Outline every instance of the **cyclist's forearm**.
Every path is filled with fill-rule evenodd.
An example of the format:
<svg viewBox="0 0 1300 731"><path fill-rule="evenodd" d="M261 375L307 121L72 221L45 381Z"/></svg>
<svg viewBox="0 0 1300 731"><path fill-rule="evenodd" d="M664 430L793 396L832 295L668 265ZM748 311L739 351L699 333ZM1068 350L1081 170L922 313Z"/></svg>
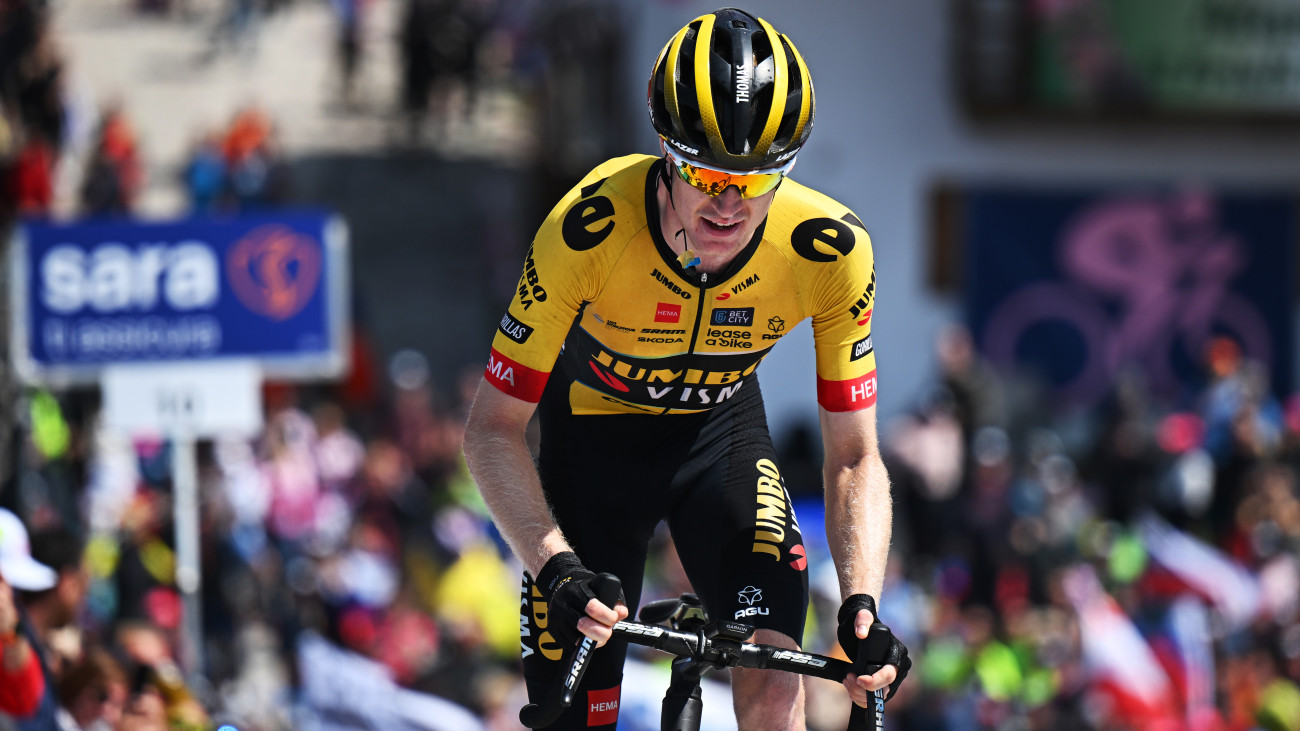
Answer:
<svg viewBox="0 0 1300 731"><path fill-rule="evenodd" d="M466 461L496 525L527 570L535 577L550 555L571 549L564 538L548 508L536 469L522 433L480 427L467 429L465 444Z"/></svg>
<svg viewBox="0 0 1300 731"><path fill-rule="evenodd" d="M883 463L878 455L873 454L843 465L828 462L825 469L826 507L826 532L832 557L836 565L842 598L859 593L868 594L880 601L892 532L892 506L888 476Z"/></svg>

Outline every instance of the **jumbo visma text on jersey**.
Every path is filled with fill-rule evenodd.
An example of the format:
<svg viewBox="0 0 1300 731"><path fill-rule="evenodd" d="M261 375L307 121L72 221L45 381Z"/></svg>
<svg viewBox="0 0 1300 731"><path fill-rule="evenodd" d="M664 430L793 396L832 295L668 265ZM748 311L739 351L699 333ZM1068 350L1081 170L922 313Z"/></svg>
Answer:
<svg viewBox="0 0 1300 731"><path fill-rule="evenodd" d="M613 159L595 169L554 208L529 248L516 292L500 321L485 376L500 391L536 403L551 378L562 378L573 414L699 412L725 403L742 391L774 344L803 320L811 319L816 350L818 402L827 410L846 411L870 407L876 401L876 370L870 330L876 284L870 239L858 217L836 201L787 179L778 191L765 221L728 269L705 280L681 268L661 232L654 185L662 162L646 155Z"/></svg>

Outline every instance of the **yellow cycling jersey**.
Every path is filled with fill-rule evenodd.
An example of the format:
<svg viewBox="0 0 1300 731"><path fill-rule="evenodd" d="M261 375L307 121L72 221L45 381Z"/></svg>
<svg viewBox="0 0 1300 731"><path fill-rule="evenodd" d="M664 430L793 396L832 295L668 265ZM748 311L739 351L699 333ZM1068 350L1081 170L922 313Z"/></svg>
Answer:
<svg viewBox="0 0 1300 731"><path fill-rule="evenodd" d="M876 280L870 239L862 223L849 209L830 198L787 178L778 188L767 217L748 244L724 272L706 275L683 269L661 233L655 183L664 163L656 157L637 155L610 160L589 173L550 213L527 252L520 282L495 335L486 373L487 380L505 393L536 404L554 370L567 386L569 407L574 414L700 412L725 403L740 391L776 342L803 320L811 316L815 342L818 402L829 411L850 411L872 406L876 399L876 368L870 328Z"/></svg>

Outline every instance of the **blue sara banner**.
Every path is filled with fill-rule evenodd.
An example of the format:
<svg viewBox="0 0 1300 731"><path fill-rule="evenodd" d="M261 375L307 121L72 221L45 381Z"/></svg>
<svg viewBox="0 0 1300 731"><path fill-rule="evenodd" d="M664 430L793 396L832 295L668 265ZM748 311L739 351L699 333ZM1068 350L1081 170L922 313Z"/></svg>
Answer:
<svg viewBox="0 0 1300 731"><path fill-rule="evenodd" d="M1297 201L1292 193L1118 192L1105 190L1042 192L989 188L966 193L963 206L966 259L965 299L971 327L983 354L997 367L1035 373L1064 401L1087 406L1103 398L1121 371L1139 374L1153 394L1176 402L1205 380L1206 347L1218 337L1234 340L1246 357L1267 367L1275 393L1287 393L1291 387L1294 251L1297 234Z"/></svg>
<svg viewBox="0 0 1300 731"><path fill-rule="evenodd" d="M14 353L19 372L26 380L90 381L107 365L226 359L258 360L267 376L286 378L328 377L344 369L347 305L347 232L342 220L330 214L297 212L228 218L193 219L162 223L119 220L66 224L27 221L17 229L11 269Z"/></svg>

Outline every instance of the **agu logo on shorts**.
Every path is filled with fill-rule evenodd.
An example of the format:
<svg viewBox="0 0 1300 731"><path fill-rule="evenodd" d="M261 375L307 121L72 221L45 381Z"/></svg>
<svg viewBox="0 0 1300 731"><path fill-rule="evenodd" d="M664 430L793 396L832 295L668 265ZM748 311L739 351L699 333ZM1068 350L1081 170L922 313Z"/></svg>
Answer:
<svg viewBox="0 0 1300 731"><path fill-rule="evenodd" d="M747 617L761 615L765 616L769 614L769 610L764 607L753 606L763 600L762 589L757 588L752 585L748 585L743 589L738 592L738 602L747 605L746 608L736 611L734 617L737 621Z"/></svg>
<svg viewBox="0 0 1300 731"><path fill-rule="evenodd" d="M232 288L240 302L250 310L273 320L285 320L299 313L316 293L321 277L321 245L315 239L281 225L267 225L252 230L232 246L226 258L226 268Z"/></svg>

